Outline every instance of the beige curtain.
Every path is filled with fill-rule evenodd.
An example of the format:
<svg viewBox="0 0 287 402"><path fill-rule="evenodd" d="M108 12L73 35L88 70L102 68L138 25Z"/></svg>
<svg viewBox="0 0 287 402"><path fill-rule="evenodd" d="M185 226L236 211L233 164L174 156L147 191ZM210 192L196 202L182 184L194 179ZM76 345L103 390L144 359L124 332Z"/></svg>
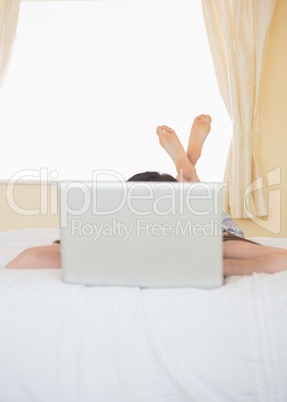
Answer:
<svg viewBox="0 0 287 402"><path fill-rule="evenodd" d="M203 12L218 83L220 91L232 121L233 127L233 137L227 160L224 181L228 182L228 189L225 193L225 210L235 218L245 218L250 217L250 213L255 216L262 216L267 215L266 203L260 166L260 132L258 110L260 91L260 85L268 40L268 33L277 0L202 0Z"/></svg>
<svg viewBox="0 0 287 402"><path fill-rule="evenodd" d="M16 33L20 4L20 0L0 0L0 88L1 90L9 62Z"/></svg>

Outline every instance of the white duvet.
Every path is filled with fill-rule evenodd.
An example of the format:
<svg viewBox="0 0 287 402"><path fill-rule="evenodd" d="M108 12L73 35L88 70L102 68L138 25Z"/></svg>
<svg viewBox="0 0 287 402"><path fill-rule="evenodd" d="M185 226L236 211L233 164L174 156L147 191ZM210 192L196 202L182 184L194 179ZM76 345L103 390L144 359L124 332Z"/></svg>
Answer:
<svg viewBox="0 0 287 402"><path fill-rule="evenodd" d="M287 271L272 275L256 274L247 277L229 277L223 287L214 290L190 289L146 289L118 287L90 287L64 284L61 279L61 270L16 270L0 269L0 402L139 402L189 402L274 401L287 402ZM2 267L22 249L33 245L48 244L59 237L58 231L52 229L32 230L0 233L0 251ZM287 239L256 239L262 242L287 248Z"/></svg>

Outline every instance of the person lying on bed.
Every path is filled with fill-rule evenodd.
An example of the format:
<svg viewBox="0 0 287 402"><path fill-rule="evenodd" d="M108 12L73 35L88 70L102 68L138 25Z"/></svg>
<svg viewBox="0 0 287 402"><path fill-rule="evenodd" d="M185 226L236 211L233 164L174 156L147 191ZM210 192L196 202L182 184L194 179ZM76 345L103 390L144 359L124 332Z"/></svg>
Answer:
<svg viewBox="0 0 287 402"><path fill-rule="evenodd" d="M279 248L263 246L244 238L244 234L234 220L227 214L223 212L223 226L224 230L223 239L223 271L224 275L249 275L254 272L273 273L287 270L287 250ZM211 117L208 115L201 115L196 117L193 123L190 134L189 141L186 154L179 139L174 130L165 125L157 127L156 131L161 145L166 151L172 159L178 172L177 179L167 174L160 174L156 172L146 172L137 174L130 178L129 181L176 181L181 180L193 182L199 182L195 166L201 155L203 145L210 131L211 125ZM7 264L6 268L61 268L61 258L60 241L58 240L51 245L34 247L23 251L13 260Z"/></svg>

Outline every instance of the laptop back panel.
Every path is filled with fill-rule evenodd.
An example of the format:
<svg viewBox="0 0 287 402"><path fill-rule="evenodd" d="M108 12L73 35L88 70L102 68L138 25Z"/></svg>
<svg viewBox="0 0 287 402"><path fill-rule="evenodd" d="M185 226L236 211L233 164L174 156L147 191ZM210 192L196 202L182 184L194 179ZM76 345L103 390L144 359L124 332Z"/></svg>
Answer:
<svg viewBox="0 0 287 402"><path fill-rule="evenodd" d="M176 287L191 286L209 288L220 286L222 282L222 238L220 230L221 218L221 195L218 183L127 182L100 182L94 183L84 182L70 188L68 183L62 183L66 187L60 191L61 197L61 250L64 282L94 285L156 287Z"/></svg>

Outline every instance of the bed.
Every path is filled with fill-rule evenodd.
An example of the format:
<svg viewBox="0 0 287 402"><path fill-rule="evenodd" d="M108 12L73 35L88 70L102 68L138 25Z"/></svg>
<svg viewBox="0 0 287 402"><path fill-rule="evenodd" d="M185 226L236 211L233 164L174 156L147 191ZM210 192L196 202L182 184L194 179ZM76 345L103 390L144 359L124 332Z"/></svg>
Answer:
<svg viewBox="0 0 287 402"><path fill-rule="evenodd" d="M148 289L117 287L91 287L63 284L59 269L19 270L4 269L5 265L22 250L28 247L50 243L59 237L58 229L26 229L0 233L0 402L95 402L176 402L287 401L287 271L271 275L263 274L241 277L228 277L222 287L211 290L190 288L180 289ZM252 238L263 244L277 246L287 249L287 239L269 238Z"/></svg>

